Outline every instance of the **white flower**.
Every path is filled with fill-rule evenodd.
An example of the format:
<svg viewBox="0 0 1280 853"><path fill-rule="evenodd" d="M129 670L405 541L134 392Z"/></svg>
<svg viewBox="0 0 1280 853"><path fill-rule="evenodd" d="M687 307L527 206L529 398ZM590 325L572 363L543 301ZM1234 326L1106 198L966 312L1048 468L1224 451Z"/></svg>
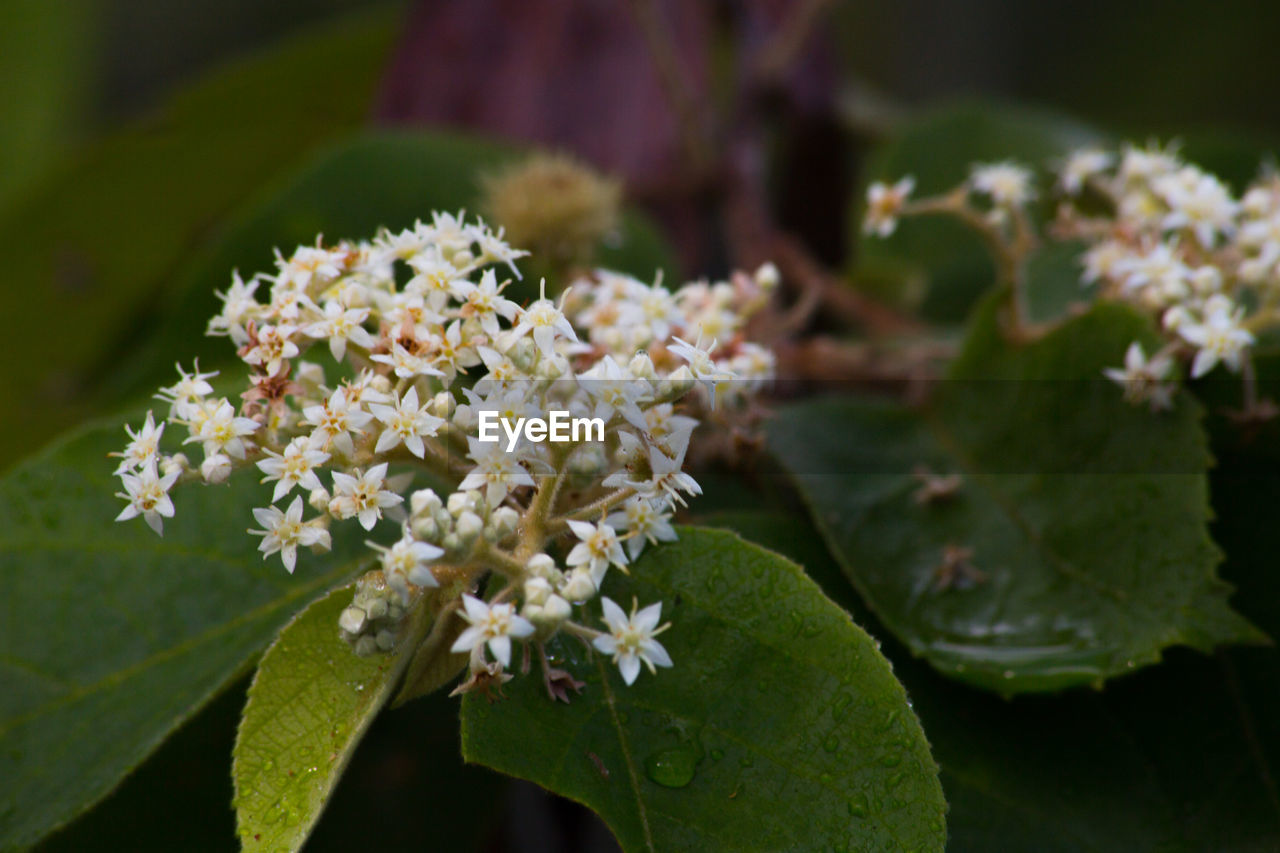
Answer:
<svg viewBox="0 0 1280 853"><path fill-rule="evenodd" d="M1244 349L1254 342L1254 337L1241 323L1244 310L1236 308L1228 297L1216 294L1205 301L1203 322L1181 323L1176 329L1180 336L1199 350L1194 358L1191 371L1192 378L1198 378L1206 374L1221 361L1234 371L1239 369Z"/></svg>
<svg viewBox="0 0 1280 853"><path fill-rule="evenodd" d="M511 603L489 604L468 594L463 594L464 609L458 612L471 626L461 633L451 648L453 653L470 652L486 642L491 655L506 668L510 667L511 637L520 638L532 635L535 629L532 623L515 613L514 607Z"/></svg>
<svg viewBox="0 0 1280 853"><path fill-rule="evenodd" d="M241 358L246 363L261 368L267 376L275 376L280 370L284 362L299 354L299 348L290 338L296 330L293 326L267 326L256 330L256 342L251 341Z"/></svg>
<svg viewBox="0 0 1280 853"><path fill-rule="evenodd" d="M704 383L710 397L712 408L715 408L715 388L719 382L733 378L733 374L715 362L709 354L716 349L717 343L714 339L705 349L701 345L701 337L693 344L673 335L672 339L676 343L668 345L668 349L688 362L689 369L694 378Z"/></svg>
<svg viewBox="0 0 1280 853"><path fill-rule="evenodd" d="M186 419L188 407L201 405L208 395L213 393L213 387L207 380L217 376L217 371L200 373L197 361L194 365L192 374L187 374L178 363L175 366L181 378L176 384L160 389L155 397L171 404L169 415Z"/></svg>
<svg viewBox="0 0 1280 853"><path fill-rule="evenodd" d="M975 164L970 175L970 185L975 191L989 196L996 208L1011 209L1020 207L1035 198L1035 190L1032 184L1033 175L1029 169L1010 161L1004 161L991 164Z"/></svg>
<svg viewBox="0 0 1280 853"><path fill-rule="evenodd" d="M678 537L670 522L671 516L664 509L662 504L657 505L650 499L637 494L626 501L621 511L610 515L606 520L615 528L628 531L631 537L627 540L626 548L629 558L633 561L639 557L646 543L653 543L675 541Z"/></svg>
<svg viewBox="0 0 1280 853"><path fill-rule="evenodd" d="M519 306L514 302L501 296L502 287L497 284L496 277L492 270L486 270L483 275L479 284L475 284L465 279L459 279L452 284L451 290L454 297L464 303L463 315L477 318L485 332L493 337L500 333L498 317L511 321L519 310Z"/></svg>
<svg viewBox="0 0 1280 853"><path fill-rule="evenodd" d="M357 468L354 475L335 471L332 475L334 486L334 495L330 503L330 513L341 520L355 516L366 530L370 530L382 516L382 510L396 506L404 501L402 496L384 488L387 469L387 462L370 467L363 475Z"/></svg>
<svg viewBox="0 0 1280 853"><path fill-rule="evenodd" d="M1060 170L1059 182L1063 191L1070 195L1078 195L1082 190L1087 180L1111 168L1115 161L1114 155L1100 149L1091 148L1074 151L1070 154Z"/></svg>
<svg viewBox="0 0 1280 853"><path fill-rule="evenodd" d="M332 546L328 530L314 523L302 521L303 505L301 496L295 496L287 511L282 512L278 507L253 508L253 516L264 530L249 530L250 534L264 537L258 549L264 554L264 559L277 552L281 554L283 565L291 574L295 568L297 547L317 545L327 549Z"/></svg>
<svg viewBox="0 0 1280 853"><path fill-rule="evenodd" d="M607 597L601 597L603 620L609 632L596 637L593 641L594 647L604 654L611 655L618 666L625 683L629 685L635 681L639 674L642 661L656 675L656 666L672 667L673 663L665 648L654 638L670 626L657 627L661 616L662 603L658 602L637 612L635 602L629 618L617 604Z"/></svg>
<svg viewBox="0 0 1280 853"><path fill-rule="evenodd" d="M1235 219L1239 211L1239 206L1222 183L1212 176L1188 167L1174 174L1163 177L1155 185L1171 210L1160 223L1165 230L1190 229L1202 247L1213 248L1218 233L1231 234L1235 229Z"/></svg>
<svg viewBox="0 0 1280 853"><path fill-rule="evenodd" d="M222 399L208 416L203 419L197 431L183 443L199 440L207 457L222 454L238 459L244 459L246 451L244 437L251 434L261 426L253 419L237 416L229 401Z"/></svg>
<svg viewBox="0 0 1280 853"><path fill-rule="evenodd" d="M153 412L148 411L144 424L136 433L127 424L124 429L131 439L122 453L112 453L113 456L119 456L123 459L113 473L119 475L127 471L141 469L149 463L158 462L159 445L165 426L163 421L157 426L154 422Z"/></svg>
<svg viewBox="0 0 1280 853"><path fill-rule="evenodd" d="M313 447L326 451L333 447L349 458L355 451L350 432L363 433L362 428L372 421L372 415L349 403L345 389L339 387L325 404L309 406L303 409L304 423L315 426L310 439Z"/></svg>
<svg viewBox="0 0 1280 853"><path fill-rule="evenodd" d="M1124 369L1108 368L1103 371L1106 377L1122 387L1125 400L1134 404L1148 402L1153 410L1172 409L1172 396L1176 387L1169 381L1173 367L1173 360L1168 354L1158 353L1148 361L1140 343L1133 341L1126 351Z"/></svg>
<svg viewBox="0 0 1280 853"><path fill-rule="evenodd" d="M433 367L430 359L411 352L400 343L396 341L390 354L378 354L370 356L372 360L391 366L396 376L402 378L413 378L419 376L444 376L441 371Z"/></svg>
<svg viewBox="0 0 1280 853"><path fill-rule="evenodd" d="M864 233L877 235L882 238L890 236L896 229L898 218L915 186L914 176L905 176L893 185L878 182L872 183L867 189L867 201L863 224Z"/></svg>
<svg viewBox="0 0 1280 853"><path fill-rule="evenodd" d="M383 423L384 427L375 447L375 452L381 454L401 443L417 457L424 458L425 450L423 436L435 436L446 421L429 413L426 406L419 406L417 389L412 386L395 407L371 403L369 408L375 418Z"/></svg>
<svg viewBox="0 0 1280 853"><path fill-rule="evenodd" d="M503 448L502 441L489 443L481 442L474 436L468 436L469 454L477 464L458 486L459 491L485 489L486 499L490 507L498 507L511 491L519 487L536 485L531 475L520 463L515 453L507 453Z"/></svg>
<svg viewBox="0 0 1280 853"><path fill-rule="evenodd" d="M329 454L313 448L306 437L296 437L287 446L281 455L265 449L268 458L257 461L257 467L266 475L261 482L278 481L271 502L278 501L290 492L295 486L300 485L309 490L322 489L322 484L314 470L316 466L321 465L329 459Z"/></svg>
<svg viewBox="0 0 1280 853"><path fill-rule="evenodd" d="M1184 299L1189 293L1190 270L1182 260L1176 243L1158 242L1141 254L1131 254L1116 261L1112 268L1115 274L1121 278L1125 290L1134 293L1141 292L1150 301L1156 304L1163 304Z"/></svg>
<svg viewBox="0 0 1280 853"><path fill-rule="evenodd" d="M438 587L438 582L428 564L444 554L444 549L432 544L416 540L406 529L401 539L388 548L369 543L371 547L380 552L383 572L388 585L398 592L407 603L410 584L421 587Z"/></svg>
<svg viewBox="0 0 1280 853"><path fill-rule="evenodd" d="M611 525L603 521L594 525L586 521L568 520L568 525L575 536L580 540L569 553L566 559L566 565L571 569L580 567L589 572L596 587L599 588L606 572L611 564L624 570L628 561L616 532Z"/></svg>
<svg viewBox="0 0 1280 853"><path fill-rule="evenodd" d="M633 377L628 370L618 364L607 354L588 370L579 375L583 388L595 402L593 416L608 422L616 411L630 424L641 430L646 428L645 416L639 404L650 399L648 382Z"/></svg>
<svg viewBox="0 0 1280 853"><path fill-rule="evenodd" d="M368 308L345 308L340 302L330 301L324 305L323 319L309 325L304 331L308 336L320 339L328 338L331 354L336 361L342 361L345 355L347 342L351 342L367 350L375 345L375 339L361 324L366 321L370 313Z"/></svg>
<svg viewBox="0 0 1280 853"><path fill-rule="evenodd" d="M130 502L117 517L118 522L142 515L147 524L158 534L163 535L163 518L174 517L174 507L168 494L181 472L174 470L163 476L158 476L154 459L147 464L135 473L122 473L121 478L125 491L116 495Z"/></svg>
<svg viewBox="0 0 1280 853"><path fill-rule="evenodd" d="M215 293L223 302L223 310L209 321L207 333L211 335L229 334L237 345L243 345L247 339L244 326L259 313L262 307L255 298L255 292L259 284L259 279L255 277L245 283L237 271L232 274L232 284L225 293Z"/></svg>
<svg viewBox="0 0 1280 853"><path fill-rule="evenodd" d="M540 298L521 313L519 321L512 331L512 339L517 339L531 332L534 341L541 353L546 356L554 355L554 344L557 334L575 343L578 339L576 333L562 311L564 301L568 294L567 290L562 294L560 307L547 299L545 293L546 283L544 278L541 283Z"/></svg>

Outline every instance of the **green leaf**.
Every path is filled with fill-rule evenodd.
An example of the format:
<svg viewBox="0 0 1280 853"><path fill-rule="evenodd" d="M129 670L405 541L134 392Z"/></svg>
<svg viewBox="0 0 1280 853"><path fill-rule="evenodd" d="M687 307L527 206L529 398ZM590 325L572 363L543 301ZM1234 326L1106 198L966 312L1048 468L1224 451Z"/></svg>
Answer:
<svg viewBox="0 0 1280 853"><path fill-rule="evenodd" d="M1104 144L1106 140L1095 130L1072 119L1048 111L979 101L959 104L923 114L903 126L869 158L866 180L891 182L910 174L916 178L915 198L946 192L967 179L972 163L1013 159L1038 171L1043 197L1052 184L1046 168L1051 160L1086 144ZM971 230L949 216L909 217L901 221L895 233L886 239L858 234L858 277L876 280L897 279L916 292L906 298L919 301L918 309L926 319L944 322L961 322L994 280L994 267L980 239ZM861 228L864 193L858 195L858 207L852 220ZM1066 268L1079 278L1072 255ZM1039 308L1039 296L1034 289L1030 295L1033 306ZM1062 297L1055 293L1047 301L1054 304Z"/></svg>
<svg viewBox="0 0 1280 853"><path fill-rule="evenodd" d="M509 699L492 705L472 694L463 703L463 755L468 759L535 782L596 809L628 850L938 850L944 845L944 805L929 748L902 691L873 642L788 561L723 532L684 527L677 542L648 551L627 576L612 572L604 592L619 602L662 600L672 628L661 636L676 665L627 687L606 657L586 654L577 640L552 643L559 663L587 685L568 707L549 700L536 672L508 684Z"/></svg>
<svg viewBox="0 0 1280 853"><path fill-rule="evenodd" d="M5 92L5 120L0 123L0 208L22 192L62 155L75 123L80 91L85 81L90 30L89 5L83 0L49 3L42 0L7 0L4 11L5 26L0 29L0 91Z"/></svg>
<svg viewBox="0 0 1280 853"><path fill-rule="evenodd" d="M367 551L357 538L335 537L334 553L304 560L292 577L276 561L264 562L245 530L254 523L249 508L266 504L270 491L247 472L224 487L182 487L174 493L177 516L165 522L165 538L156 537L144 523L113 523L121 506L107 453L120 447L124 434L117 421L84 429L15 468L0 484L0 582L6 593L0 627L0 848L26 846L103 796L182 721L231 681L298 608L332 585L348 578Z"/></svg>
<svg viewBox="0 0 1280 853"><path fill-rule="evenodd" d="M1124 403L1118 388L1101 378L1102 368L1119 364L1130 341L1139 340L1150 353L1158 343L1148 321L1125 306L1102 303L1031 344L1012 346L1001 332L997 299L991 299L979 313L964 349L930 404L920 410L848 398L807 402L784 411L770 429L770 445L794 477L830 547L863 597L892 633L945 674L1007 694L1091 684L1159 660L1162 648L1181 643L1205 650L1224 643L1262 640L1262 634L1227 606L1230 587L1213 575L1220 556L1206 532L1210 515L1205 474L1210 460L1196 402L1180 394L1174 412L1158 413ZM952 498L921 503L916 469L964 478ZM947 549L972 549L964 563L982 574L948 583L944 562Z"/></svg>
<svg viewBox="0 0 1280 853"><path fill-rule="evenodd" d="M384 9L330 25L219 72L174 97L160 112L94 144L0 216L0 253L6 258L6 277L17 285L0 290L0 314L35 322L12 322L6 346L24 355L21 367L0 370L0 393L7 399L29 401L24 418L8 418L0 429L0 465L8 463L103 404L120 401L105 394L121 356L138 336L137 326L171 284L171 277L225 212L306 150L359 123L367 113L370 96L392 36L394 18ZM170 365L175 352L158 354Z"/></svg>
<svg viewBox="0 0 1280 853"><path fill-rule="evenodd" d="M243 850L298 850L310 834L368 726L389 699L412 655L407 652L361 658L339 637L338 617L351 603L354 587L346 586L335 590L294 617L263 656L250 688L234 751L233 773L238 830Z"/></svg>
<svg viewBox="0 0 1280 853"><path fill-rule="evenodd" d="M1109 685L1104 692L1076 691L1054 696L1029 695L1006 700L946 680L889 638L883 647L929 735L948 802L948 851L1023 853L1226 851L1268 850L1280 847L1280 804L1273 785L1280 744L1280 691L1274 677L1280 655L1274 648L1231 648L1212 658L1175 649L1166 663ZM1249 476L1245 465L1214 476L1215 507L1224 494L1236 495L1216 528L1232 555L1224 569L1245 572L1255 583L1238 574L1251 614L1276 613L1277 581L1270 560L1270 537L1257 536L1267 508L1280 496L1280 488L1241 492L1238 486L1266 486L1277 478ZM864 620L863 607L805 519L782 513L740 512L703 518L802 561L806 571L840 604ZM881 630L872 620L867 627L874 634ZM1280 622L1260 621L1273 631Z"/></svg>
<svg viewBox="0 0 1280 853"><path fill-rule="evenodd" d="M381 132L360 135L327 149L305 165L265 189L241 211L222 238L197 258L176 284L148 343L134 360L133 369L124 371L112 381L135 393L160 381L169 381L172 354L182 352L185 360L199 355L202 365L213 365L235 355L224 338L203 338L207 321L220 307L214 291L225 290L234 268L246 276L273 268L273 250L313 243L320 233L328 239L372 237L381 226L397 230L429 217L433 210L453 212L478 206L479 175L528 152L479 137L453 133ZM673 269L672 255L651 225L634 212L624 215L619 245L602 253L602 262L651 280L656 269ZM536 298L538 283L527 278L509 289L514 299Z"/></svg>

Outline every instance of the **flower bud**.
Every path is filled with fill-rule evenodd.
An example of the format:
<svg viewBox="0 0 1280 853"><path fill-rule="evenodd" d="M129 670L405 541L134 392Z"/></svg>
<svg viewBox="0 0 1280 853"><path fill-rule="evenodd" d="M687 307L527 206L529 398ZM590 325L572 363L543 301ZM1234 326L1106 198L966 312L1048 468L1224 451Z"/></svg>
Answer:
<svg viewBox="0 0 1280 853"><path fill-rule="evenodd" d="M472 541L483 533L484 527L484 521L472 511L464 511L458 517L456 527L456 535L464 542Z"/></svg>
<svg viewBox="0 0 1280 853"><path fill-rule="evenodd" d="M524 596L527 603L538 605L544 603L553 592L552 586L546 578L535 576L526 580L524 584Z"/></svg>
<svg viewBox="0 0 1280 853"><path fill-rule="evenodd" d="M589 572L581 569L577 569L570 573L560 591L562 596L569 601L579 603L586 601L596 594L596 586Z"/></svg>
<svg viewBox="0 0 1280 853"><path fill-rule="evenodd" d="M206 458L202 463L200 468L201 474L205 481L210 484L216 484L224 482L229 476L232 469L231 460L225 454L216 454Z"/></svg>
<svg viewBox="0 0 1280 853"><path fill-rule="evenodd" d="M369 657L377 653L378 649L377 643L374 637L366 634L360 637L354 644L354 653L361 657Z"/></svg>
<svg viewBox="0 0 1280 853"><path fill-rule="evenodd" d="M646 353L641 352L634 355L628 366L630 372L634 377L649 379L654 378L655 374L655 369L651 359Z"/></svg>
<svg viewBox="0 0 1280 853"><path fill-rule="evenodd" d="M780 272L774 263L770 262L766 262L759 267L754 274L755 283L764 290L769 291L777 287L781 280Z"/></svg>
<svg viewBox="0 0 1280 853"><path fill-rule="evenodd" d="M411 513L415 517L432 513L442 506L440 497L430 488L414 491L410 498Z"/></svg>
<svg viewBox="0 0 1280 853"><path fill-rule="evenodd" d="M166 477L175 471L182 473L189 469L190 465L188 457L182 453L178 453L166 458L160 466L160 473Z"/></svg>
<svg viewBox="0 0 1280 853"><path fill-rule="evenodd" d="M359 635L366 623L367 615L364 610L354 606L350 606L343 610L339 618L339 627L350 634L355 635Z"/></svg>
<svg viewBox="0 0 1280 853"><path fill-rule="evenodd" d="M508 506L503 506L492 511L490 519L490 526L494 533L497 540L504 538L515 531L519 523L520 515L518 511Z"/></svg>
<svg viewBox="0 0 1280 853"><path fill-rule="evenodd" d="M327 512L330 499L330 497L325 489L317 489L311 491L308 497L308 502L309 506L319 512Z"/></svg>
<svg viewBox="0 0 1280 853"><path fill-rule="evenodd" d="M542 605L542 618L543 624L560 624L569 618L572 612L570 603L559 595L551 594Z"/></svg>
<svg viewBox="0 0 1280 853"><path fill-rule="evenodd" d="M440 528L436 521L430 517L424 517L420 518L416 518L411 522L410 527L412 533L415 538L422 541L433 542L440 533Z"/></svg>
<svg viewBox="0 0 1280 853"><path fill-rule="evenodd" d="M378 649L385 652L393 649L396 644L396 633L388 629L384 629L377 632L375 636L375 641Z"/></svg>

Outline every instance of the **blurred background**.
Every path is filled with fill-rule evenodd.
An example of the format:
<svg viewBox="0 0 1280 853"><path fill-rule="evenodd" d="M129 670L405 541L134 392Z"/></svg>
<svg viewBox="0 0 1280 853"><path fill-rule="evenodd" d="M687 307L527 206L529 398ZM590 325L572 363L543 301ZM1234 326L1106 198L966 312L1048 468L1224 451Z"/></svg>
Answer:
<svg viewBox="0 0 1280 853"><path fill-rule="evenodd" d="M1273 2L906 0L699 0L0 0L0 256L6 258L0 301L7 336L0 376L0 469L82 420L138 400L170 374L174 355L218 354L198 339L214 297L236 265L246 273L270 268L270 249L324 231L335 238L405 225L434 208L476 204L479 173L527 144L568 151L618 179L635 214L617 262L644 276L660 265L682 275L717 274L782 248L845 278L856 254L856 196L877 145L920 115L961 100L971 114L1019 111L1021 104L1125 138L1182 137L1216 163L1258 162L1279 137L1280 5ZM107 800L45 845L49 849L235 849L227 768L242 684L204 711ZM452 704L427 701L384 715L360 753L311 847L318 850L368 841L371 821L385 850L410 848L425 830L411 820L419 798L448 796L450 778L480 771L437 762L457 749L408 749L404 745L456 738ZM610 850L613 842L595 819L532 788L493 780L493 808L463 832L493 850ZM503 828L512 814L545 830L536 840L508 837ZM427 129L430 138L394 136Z"/></svg>

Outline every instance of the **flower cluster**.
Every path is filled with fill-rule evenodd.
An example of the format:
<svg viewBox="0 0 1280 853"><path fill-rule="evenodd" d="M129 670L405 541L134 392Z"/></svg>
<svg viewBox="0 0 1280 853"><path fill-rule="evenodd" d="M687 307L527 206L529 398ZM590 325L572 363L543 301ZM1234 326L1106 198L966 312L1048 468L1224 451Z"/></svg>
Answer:
<svg viewBox="0 0 1280 853"><path fill-rule="evenodd" d="M351 521L373 533L384 518L398 525L398 538L370 545L378 562L340 618L342 633L362 655L387 650L400 642L405 616L428 598L464 621L451 650L469 654L471 676L462 689L485 688L508 678L513 641L543 642L559 631L577 636L614 659L629 684L641 668L672 665L659 642L661 603L627 613L603 598L603 633L572 620L613 569L625 570L650 545L676 539L671 514L701 487L682 467L699 412L740 405L773 373L773 354L745 340L745 323L778 278L771 266L718 283L694 282L675 290L604 270L581 277L555 299L542 292L523 306L509 297L504 275L523 254L482 223L437 213L431 221L368 241L306 246L277 257L273 273L233 278L208 333L229 337L250 376L236 403L214 390L214 374L194 369L157 395L169 408L158 424L151 412L120 455L125 519L141 515L158 533L175 510L168 492L180 481L222 482L237 468L251 467L273 488L269 505L251 509L262 553L294 572L300 549L329 550L337 523ZM178 431L200 460L160 447ZM574 420L561 441L553 434L558 413ZM436 488L411 487L425 475Z"/></svg>
<svg viewBox="0 0 1280 853"><path fill-rule="evenodd" d="M1167 343L1149 356L1136 341L1127 351L1122 367L1107 370L1105 375L1122 386L1127 400L1157 409L1171 407L1177 361L1186 360L1191 378L1203 377L1220 364L1232 372L1244 372L1246 383L1252 383L1248 353L1258 333L1280 322L1280 176L1266 171L1238 196L1222 180L1182 158L1175 147L1127 145L1117 151L1089 148L1073 152L1059 164L1055 189L1059 202L1051 233L1054 238L1084 242L1082 283L1096 287L1099 296L1126 301L1155 316ZM911 200L914 183L908 178L892 186L876 184L869 188L865 230L883 237L892 233L901 215L952 212L974 221L969 196L987 196L994 226L1013 217L1024 227L1031 227L1024 207L1037 196L1032 171L1014 164L975 165L968 181L954 192L934 198Z"/></svg>

